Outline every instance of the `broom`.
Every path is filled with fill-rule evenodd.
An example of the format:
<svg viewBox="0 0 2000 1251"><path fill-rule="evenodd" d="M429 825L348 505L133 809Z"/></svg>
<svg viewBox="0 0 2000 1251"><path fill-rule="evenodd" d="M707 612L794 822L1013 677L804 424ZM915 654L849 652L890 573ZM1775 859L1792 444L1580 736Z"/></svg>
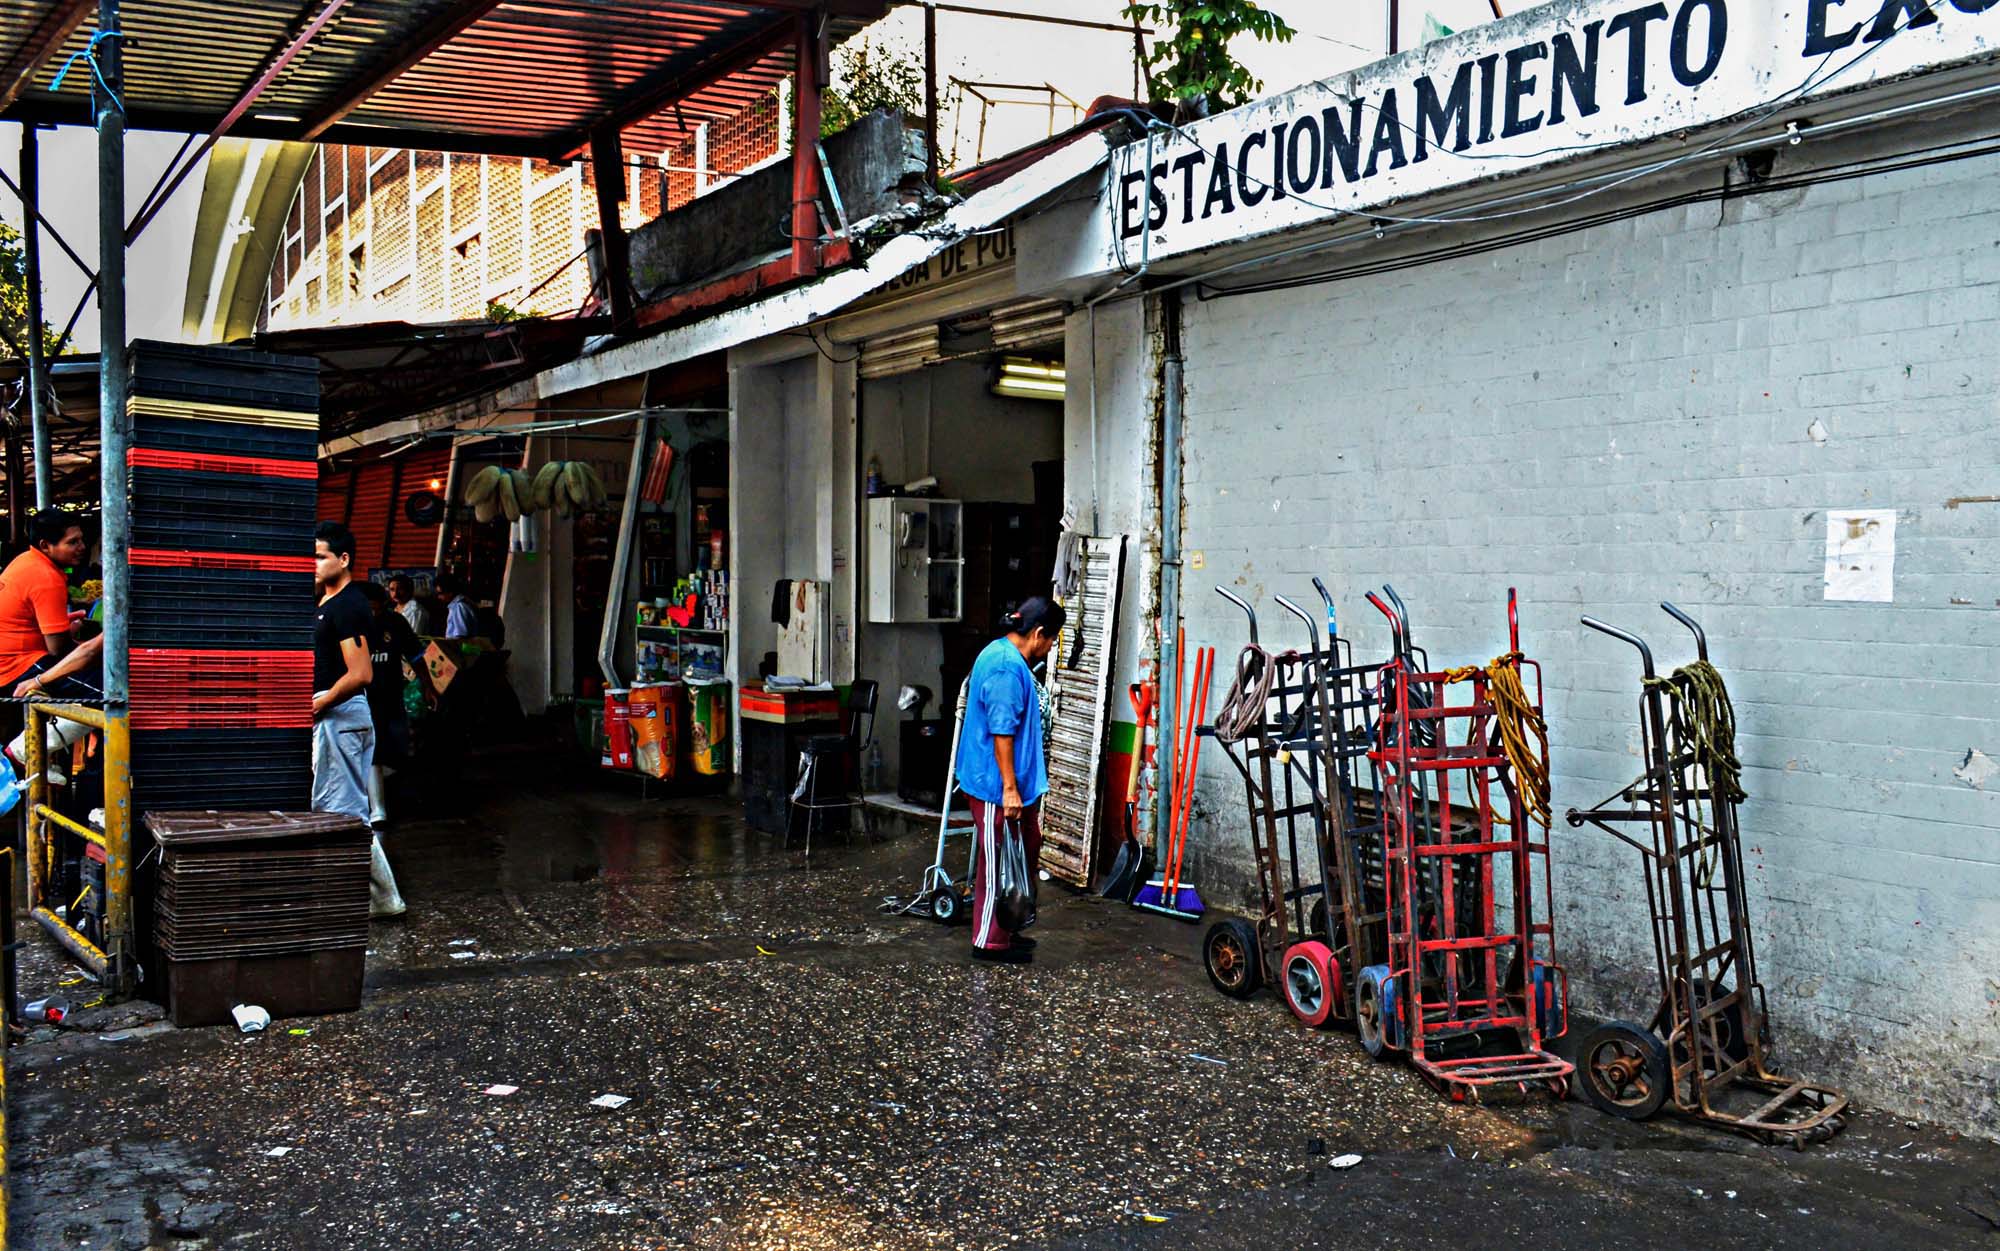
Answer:
<svg viewBox="0 0 2000 1251"><path fill-rule="evenodd" d="M1162 876L1145 884L1134 898L1134 906L1187 921L1199 920L1205 909L1195 888L1181 881L1195 769L1198 765L1200 742L1197 730L1205 719L1214 661L1214 649L1204 647L1197 650L1194 690L1187 704L1187 721L1180 721L1180 682L1176 688L1176 737L1173 747L1174 772L1170 808L1169 838Z"/></svg>

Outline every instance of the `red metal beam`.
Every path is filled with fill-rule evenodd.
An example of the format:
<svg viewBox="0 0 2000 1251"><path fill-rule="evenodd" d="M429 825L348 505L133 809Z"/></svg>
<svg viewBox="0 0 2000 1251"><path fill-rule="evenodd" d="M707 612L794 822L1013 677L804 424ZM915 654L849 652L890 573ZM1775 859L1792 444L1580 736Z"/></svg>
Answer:
<svg viewBox="0 0 2000 1251"><path fill-rule="evenodd" d="M791 222L792 249L791 264L794 277L807 277L817 273L821 229L817 203L820 192L820 174L817 152L822 120L822 90L825 85L822 33L813 15L801 15L796 22L794 97L794 130L791 155L793 200Z"/></svg>
<svg viewBox="0 0 2000 1251"><path fill-rule="evenodd" d="M317 142L326 131L368 100L372 96L498 7L504 0L461 0L411 40L399 56L358 82L344 85L337 96L305 119L300 139Z"/></svg>
<svg viewBox="0 0 2000 1251"><path fill-rule="evenodd" d="M48 11L14 51L0 71L0 110L4 110L14 102L48 60L63 44L96 10L96 0L63 0Z"/></svg>
<svg viewBox="0 0 2000 1251"><path fill-rule="evenodd" d="M767 291L789 285L796 279L790 258L781 258L639 307L636 312L636 324L641 327L655 327L691 314L742 301ZM854 258L851 243L845 239L836 239L827 244L820 257L822 267L831 269L844 265Z"/></svg>

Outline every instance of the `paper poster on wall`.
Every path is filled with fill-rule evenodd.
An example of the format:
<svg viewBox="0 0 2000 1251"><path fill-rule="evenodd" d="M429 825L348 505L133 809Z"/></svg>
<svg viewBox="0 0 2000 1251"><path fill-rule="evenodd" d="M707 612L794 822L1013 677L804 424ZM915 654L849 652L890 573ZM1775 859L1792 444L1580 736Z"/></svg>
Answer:
<svg viewBox="0 0 2000 1251"><path fill-rule="evenodd" d="M1828 510L1824 599L1830 600L1877 602L1893 602L1896 511L1885 509L1862 509L1854 510Z"/></svg>

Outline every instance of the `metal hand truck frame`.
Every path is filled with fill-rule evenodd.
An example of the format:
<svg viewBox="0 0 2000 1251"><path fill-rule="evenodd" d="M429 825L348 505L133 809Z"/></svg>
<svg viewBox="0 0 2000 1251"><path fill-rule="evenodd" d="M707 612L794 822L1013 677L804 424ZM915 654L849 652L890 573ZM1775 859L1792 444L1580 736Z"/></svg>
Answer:
<svg viewBox="0 0 2000 1251"><path fill-rule="evenodd" d="M880 908L884 914L927 916L948 926L969 918L971 888L978 848L971 820L954 821L953 806L958 792L956 761L969 698L969 679L961 683L956 704L945 784L939 811L936 847L933 862L922 872L919 891L908 899L893 896L885 897ZM954 879L946 865L949 841L960 836L968 840L966 866L962 877Z"/></svg>
<svg viewBox="0 0 2000 1251"><path fill-rule="evenodd" d="M1357 850L1365 840L1379 837L1379 828L1363 824L1356 800L1356 770L1368 767L1365 736L1352 716L1367 705L1366 684L1375 667L1355 668L1350 643L1339 636L1332 597L1316 577L1328 629L1324 648L1316 618L1282 595L1274 598L1305 625L1310 649L1264 656L1273 673L1262 714L1241 738L1224 739L1212 724L1199 732L1216 737L1243 780L1262 908L1255 923L1233 918L1212 925L1203 943L1204 965L1218 991L1245 999L1274 975L1282 998L1301 1022L1314 1027L1355 1020L1348 979L1380 951L1382 914L1379 880L1371 918ZM1252 649L1261 649L1253 606L1222 587L1217 590L1247 615ZM1311 824L1307 849L1301 849L1301 824ZM1314 876L1304 874L1309 848Z"/></svg>
<svg viewBox="0 0 2000 1251"><path fill-rule="evenodd" d="M1383 669L1374 758L1382 777L1384 864L1389 901L1387 961L1362 969L1355 993L1360 1039L1371 1056L1404 1049L1422 1074L1457 1100L1472 1099L1491 1086L1541 1084L1562 1099L1573 1066L1544 1048L1544 1039L1566 1031L1566 977L1554 958L1548 834L1535 841L1532 818L1504 744L1494 685L1507 667L1528 700L1527 715L1539 720L1542 705L1540 665L1520 654L1517 599L1510 589L1508 603L1510 652L1486 669L1431 670L1415 668L1402 615L1373 593L1366 597L1389 621L1396 653ZM1535 920L1538 861L1542 912L1547 919ZM1504 816L1495 806L1496 791L1508 801ZM1454 774L1459 778L1461 804L1453 804ZM1500 920L1501 892L1505 892L1508 920ZM1453 694L1469 684L1469 698Z"/></svg>
<svg viewBox="0 0 2000 1251"><path fill-rule="evenodd" d="M1693 618L1670 602L1660 606L1694 635L1698 660L1663 679L1656 675L1652 651L1641 636L1585 615L1581 624L1635 647L1643 671L1639 715L1645 773L1595 807L1567 811L1570 826L1594 825L1637 850L1643 860L1660 1000L1646 1027L1623 1021L1608 1022L1587 1034L1577 1051L1583 1094L1596 1106L1623 1119L1646 1120L1667 1103L1678 1114L1794 1148L1829 1138L1842 1127L1849 1096L1835 1088L1774 1074L1765 1064L1770 1028L1764 989L1757 975L1742 861L1738 813L1741 791L1718 788L1689 717L1703 676L1721 685L1709 662L1705 633ZM1766 1096L1747 1111L1726 1109L1723 1100L1734 1086ZM1642 842L1618 827L1647 826L1650 841Z"/></svg>

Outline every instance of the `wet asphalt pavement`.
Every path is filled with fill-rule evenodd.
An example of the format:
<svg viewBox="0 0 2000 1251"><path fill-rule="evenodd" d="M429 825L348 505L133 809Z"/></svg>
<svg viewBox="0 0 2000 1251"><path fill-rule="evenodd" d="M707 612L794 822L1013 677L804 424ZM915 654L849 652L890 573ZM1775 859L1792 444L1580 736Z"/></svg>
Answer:
<svg viewBox="0 0 2000 1251"><path fill-rule="evenodd" d="M1203 978L1193 928L1045 886L1036 963L1026 968L974 964L965 931L879 913L881 896L911 889L932 849L921 836L803 854L745 830L724 799L639 801L636 787L588 777L517 790L503 761L483 775L476 811L403 825L389 843L412 908L407 921L374 926L365 1005L355 1014L278 1022L264 1034L169 1029L134 1007L85 1013L82 1027L15 1047L8 1061L14 1248L524 1248L1335 1247L1934 1247L2000 1247L2000 1151L1866 1106L1835 1142L1796 1154L1668 1120L1633 1126L1545 1096L1505 1096L1482 1108L1450 1105L1401 1065L1368 1061L1349 1034L1304 1031L1269 994L1243 1004L1217 996ZM61 976L44 950L23 954L23 990L40 994Z"/></svg>

